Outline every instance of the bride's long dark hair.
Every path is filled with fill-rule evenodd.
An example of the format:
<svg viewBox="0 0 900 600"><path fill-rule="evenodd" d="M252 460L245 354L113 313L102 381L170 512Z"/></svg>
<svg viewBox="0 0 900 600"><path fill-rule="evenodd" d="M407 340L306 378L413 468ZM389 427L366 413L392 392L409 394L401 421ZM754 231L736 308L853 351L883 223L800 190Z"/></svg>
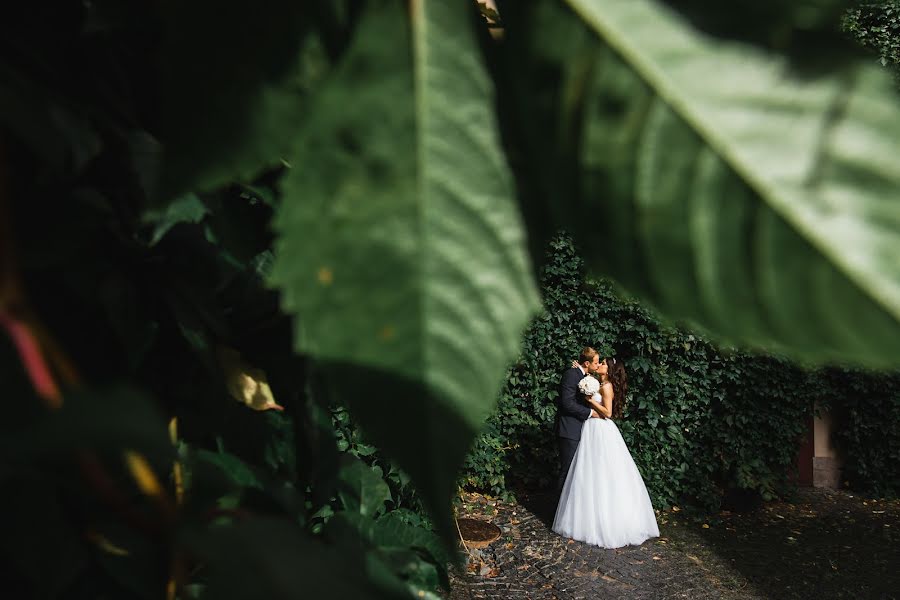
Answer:
<svg viewBox="0 0 900 600"><path fill-rule="evenodd" d="M627 380L627 375L622 361L613 357L608 357L604 359L607 366L607 378L612 385L614 394L611 418L618 419L623 416L626 402L626 397L628 385Z"/></svg>

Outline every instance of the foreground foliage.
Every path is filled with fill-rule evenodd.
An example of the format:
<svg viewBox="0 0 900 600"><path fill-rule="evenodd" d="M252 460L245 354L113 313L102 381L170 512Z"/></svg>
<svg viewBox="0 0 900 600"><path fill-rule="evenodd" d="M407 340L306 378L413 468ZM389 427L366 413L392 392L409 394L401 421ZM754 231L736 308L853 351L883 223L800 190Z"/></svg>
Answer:
<svg viewBox="0 0 900 600"><path fill-rule="evenodd" d="M773 0L723 11L706 2L636 0L504 3L504 42L494 42L474 3L267 1L250 6L232 2L70 2L37 7L24 2L3 8L0 31L0 363L7 398L0 462L4 509L18 529L3 538L0 582L15 597L347 597L427 595L442 581L453 529L448 510L458 466L493 404L508 366L519 353L521 331L540 308L531 266L560 225L570 225L594 272L613 277L666 314L707 329L710 336L806 359L891 367L900 353L900 273L897 261L898 108L887 76L834 41L843 2L815 2L801 12ZM345 407L366 436L364 443L341 431ZM760 469L728 462L753 486ZM427 506L443 547L416 509ZM674 437L681 423L658 419Z"/></svg>

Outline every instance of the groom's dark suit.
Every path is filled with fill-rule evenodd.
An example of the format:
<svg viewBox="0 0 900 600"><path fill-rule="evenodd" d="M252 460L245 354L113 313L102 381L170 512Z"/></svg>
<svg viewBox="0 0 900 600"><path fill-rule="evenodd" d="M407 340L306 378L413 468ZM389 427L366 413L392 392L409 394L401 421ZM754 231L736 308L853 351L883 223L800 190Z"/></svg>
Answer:
<svg viewBox="0 0 900 600"><path fill-rule="evenodd" d="M580 394L578 390L578 383L585 376L579 368L574 367L565 371L562 376L557 401L557 415L556 430L559 447L560 469L557 492L561 492L565 481L568 470L576 451L580 439L583 422L591 416L591 409L585 404L580 401Z"/></svg>

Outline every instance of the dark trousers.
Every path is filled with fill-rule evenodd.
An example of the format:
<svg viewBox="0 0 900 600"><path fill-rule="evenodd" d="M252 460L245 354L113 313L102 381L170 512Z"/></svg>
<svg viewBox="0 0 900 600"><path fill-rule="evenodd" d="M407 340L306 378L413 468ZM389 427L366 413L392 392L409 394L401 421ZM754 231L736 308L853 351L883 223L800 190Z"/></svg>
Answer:
<svg viewBox="0 0 900 600"><path fill-rule="evenodd" d="M557 489L557 495L561 494L566 478L568 471L577 449L579 441L571 439L559 437L558 441L560 468Z"/></svg>

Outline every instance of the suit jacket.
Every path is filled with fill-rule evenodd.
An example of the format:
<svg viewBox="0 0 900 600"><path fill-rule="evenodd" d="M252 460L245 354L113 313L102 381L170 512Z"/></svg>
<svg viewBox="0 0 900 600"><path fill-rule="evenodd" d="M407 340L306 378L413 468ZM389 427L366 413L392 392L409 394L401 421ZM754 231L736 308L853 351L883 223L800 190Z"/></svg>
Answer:
<svg viewBox="0 0 900 600"><path fill-rule="evenodd" d="M584 376L579 368L573 367L564 372L561 379L557 401L557 413L556 432L558 437L576 440L580 440L582 426L584 421L590 417L591 409L581 400L578 388L578 383Z"/></svg>

